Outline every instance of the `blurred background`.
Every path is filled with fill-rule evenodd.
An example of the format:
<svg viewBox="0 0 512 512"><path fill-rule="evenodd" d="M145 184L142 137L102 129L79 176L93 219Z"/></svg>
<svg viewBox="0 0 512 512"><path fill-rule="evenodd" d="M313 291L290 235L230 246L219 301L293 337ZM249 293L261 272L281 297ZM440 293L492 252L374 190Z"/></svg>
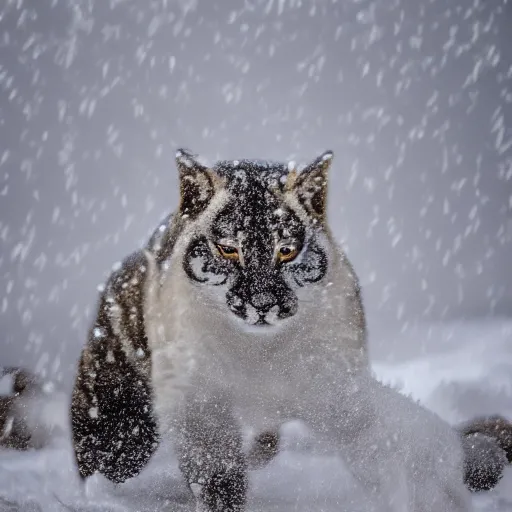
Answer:
<svg viewBox="0 0 512 512"><path fill-rule="evenodd" d="M0 14L0 364L21 364L69 382L96 306L97 286L105 280L113 264L143 243L162 217L177 204L177 176L173 155L178 146L187 146L208 160L252 157L308 161L327 148L336 152L330 186L330 219L336 238L342 242L362 280L373 351L381 357L392 352L392 344L381 341L418 323L512 316L512 1L502 0L112 0L2 0Z"/></svg>

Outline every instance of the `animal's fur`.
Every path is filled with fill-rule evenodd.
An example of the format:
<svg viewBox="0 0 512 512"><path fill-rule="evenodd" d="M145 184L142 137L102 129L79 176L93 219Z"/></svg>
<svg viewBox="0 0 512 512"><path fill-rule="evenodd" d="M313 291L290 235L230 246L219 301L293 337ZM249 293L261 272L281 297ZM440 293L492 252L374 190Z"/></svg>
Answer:
<svg viewBox="0 0 512 512"><path fill-rule="evenodd" d="M43 433L43 427L39 428L31 414L31 404L42 394L42 382L28 370L16 367L6 367L0 374L4 376L11 376L12 384L10 393L0 397L0 447L21 450L26 450L30 448L41 448L45 443L45 437Z"/></svg>
<svg viewBox="0 0 512 512"><path fill-rule="evenodd" d="M504 417L497 416L480 417L459 426L458 430L462 436L465 453L464 470L464 480L469 488L473 491L482 491L494 488L503 476L504 467L512 462L512 423Z"/></svg>
<svg viewBox="0 0 512 512"><path fill-rule="evenodd" d="M293 417L304 421L343 455L358 481L370 491L382 494L378 510L430 510L463 511L467 505L467 491L462 482L463 453L457 433L432 414L374 380L369 373L364 312L358 280L349 261L333 239L326 221L327 174L333 156L329 151L300 171L290 164L244 160L218 162L212 169L203 165L183 149L176 155L180 178L181 202L177 211L165 219L144 248L128 257L112 274L101 294L96 317L80 359L71 405L74 445L79 472L83 478L98 472L119 483L140 473L164 436L173 439L182 470L202 510L244 511L248 467L259 467L278 452L278 425ZM249 425L261 433L247 456L242 451L241 428ZM427 496L413 491L419 482L428 489Z"/></svg>

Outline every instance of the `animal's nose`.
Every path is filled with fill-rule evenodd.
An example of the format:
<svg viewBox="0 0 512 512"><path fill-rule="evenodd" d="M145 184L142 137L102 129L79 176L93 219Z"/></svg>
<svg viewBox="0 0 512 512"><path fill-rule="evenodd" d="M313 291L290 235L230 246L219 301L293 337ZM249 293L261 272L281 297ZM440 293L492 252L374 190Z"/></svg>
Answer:
<svg viewBox="0 0 512 512"><path fill-rule="evenodd" d="M278 303L273 293L265 292L260 292L252 295L251 300L251 304L257 309L265 312L269 310Z"/></svg>

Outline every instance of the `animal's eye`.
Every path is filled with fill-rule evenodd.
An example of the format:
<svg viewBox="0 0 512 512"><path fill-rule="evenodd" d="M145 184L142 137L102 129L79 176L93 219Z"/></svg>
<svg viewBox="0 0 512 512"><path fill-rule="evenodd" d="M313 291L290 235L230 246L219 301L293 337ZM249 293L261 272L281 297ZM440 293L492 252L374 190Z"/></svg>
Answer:
<svg viewBox="0 0 512 512"><path fill-rule="evenodd" d="M298 249L294 246L289 245L291 246L281 246L278 251L277 256L279 261L282 262L286 262L291 261L297 257L298 253Z"/></svg>
<svg viewBox="0 0 512 512"><path fill-rule="evenodd" d="M238 260L239 256L238 249L234 247L225 245L217 244L217 248L221 256L225 257L223 258L234 260Z"/></svg>

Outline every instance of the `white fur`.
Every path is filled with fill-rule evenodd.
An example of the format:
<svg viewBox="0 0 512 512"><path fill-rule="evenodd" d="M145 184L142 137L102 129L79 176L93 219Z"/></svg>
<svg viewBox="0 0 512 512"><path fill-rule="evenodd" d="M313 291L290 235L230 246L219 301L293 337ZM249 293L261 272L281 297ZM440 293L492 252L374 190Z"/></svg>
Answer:
<svg viewBox="0 0 512 512"><path fill-rule="evenodd" d="M161 408L174 407L176 398L184 389L197 387L199 381L212 387L237 388L241 396L236 400L242 404L253 404L245 389L249 389L272 402L273 398L293 396L308 386L308 380L322 373L321 366L304 367L301 372L290 373L290 361L299 360L306 354L316 355L319 362L324 358L325 340L329 340L329 344L338 348L338 367L340 371L366 364L365 349L354 329L347 323L343 326L344 296L345 279L335 278L338 285L327 288L317 287L312 293L305 288L305 295L296 316L281 322L276 327L252 328L226 310L225 303L214 296L219 292L217 287L196 286L184 274L181 263L186 244L177 244L160 290L155 287L147 294L146 313L149 340L153 356L153 379L157 410L166 415ZM277 417L264 422L282 421ZM258 411L249 416L261 416ZM265 383L273 389L264 389ZM270 410L265 416L271 418ZM151 277L147 282L156 282ZM175 390L180 390L175 397Z"/></svg>
<svg viewBox="0 0 512 512"><path fill-rule="evenodd" d="M176 245L164 275L158 280L156 264L148 253L150 275L145 314L152 359L155 406L163 435L167 435L185 400L192 398L207 401L216 396L229 396L238 422L257 431L276 427L291 418L306 421L320 437L324 437L344 458L357 478L369 493L373 492L380 512L460 512L469 510L469 494L462 481L462 450L458 438L449 425L399 393L383 386L369 375L365 342L353 321L354 313L347 301L347 291L353 291L354 281L341 253L331 259L324 285L308 286L299 290L299 311L295 316L263 331L256 327L251 329L228 312L217 287L195 285L185 275L181 264L187 240L185 235Z"/></svg>

